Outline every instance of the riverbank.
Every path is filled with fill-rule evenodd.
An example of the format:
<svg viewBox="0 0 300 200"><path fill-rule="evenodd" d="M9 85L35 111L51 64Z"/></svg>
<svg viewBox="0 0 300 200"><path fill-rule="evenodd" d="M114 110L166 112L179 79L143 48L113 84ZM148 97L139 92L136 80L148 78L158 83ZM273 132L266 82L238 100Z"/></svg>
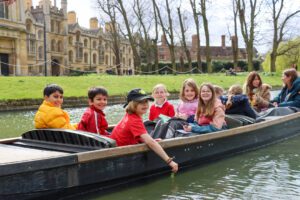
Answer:
<svg viewBox="0 0 300 200"><path fill-rule="evenodd" d="M213 84L222 86L224 89L228 89L231 85L236 84L242 85L246 79L247 73L243 73L236 76L226 76L223 74L202 74L168 75L119 76L105 75L93 75L74 77L0 77L0 111L27 110L35 110L42 102L42 93L43 89L47 84L54 83L59 84L64 90L64 101L63 108L87 106L87 89L93 86L103 86L109 91L109 104L115 104L124 103L126 94L128 91L134 88L143 88L146 92L150 94L154 85L161 83L166 85L170 93L174 94L173 98L177 98L183 81L188 78L193 78L199 85L204 82L209 82ZM278 88L281 86L280 76L278 75L273 76L261 75L264 82Z"/></svg>

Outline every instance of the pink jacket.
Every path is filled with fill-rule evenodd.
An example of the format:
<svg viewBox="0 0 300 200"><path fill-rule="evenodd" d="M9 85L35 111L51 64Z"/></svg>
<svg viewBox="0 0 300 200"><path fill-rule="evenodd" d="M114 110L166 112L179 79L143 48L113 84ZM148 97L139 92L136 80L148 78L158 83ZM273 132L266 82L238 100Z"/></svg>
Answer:
<svg viewBox="0 0 300 200"><path fill-rule="evenodd" d="M214 113L212 117L206 117L202 115L202 117L201 115L197 121L199 125L208 125L208 121L210 125L212 125L217 128L220 129L226 124L225 119L225 106L221 103L220 99L216 99L214 110Z"/></svg>
<svg viewBox="0 0 300 200"><path fill-rule="evenodd" d="M184 114L188 116L195 115L196 111L197 111L198 103L198 98L195 99L191 101L183 101L181 100L176 110L177 113L180 114Z"/></svg>

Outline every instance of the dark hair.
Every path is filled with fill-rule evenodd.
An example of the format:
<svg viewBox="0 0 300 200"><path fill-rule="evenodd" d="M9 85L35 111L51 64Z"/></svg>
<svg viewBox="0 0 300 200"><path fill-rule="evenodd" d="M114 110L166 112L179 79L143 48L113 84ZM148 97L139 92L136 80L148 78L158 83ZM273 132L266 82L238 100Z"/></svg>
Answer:
<svg viewBox="0 0 300 200"><path fill-rule="evenodd" d="M95 96L100 94L101 95L108 97L108 93L106 89L103 87L93 87L89 89L88 92L88 97L92 102L93 100L95 97Z"/></svg>
<svg viewBox="0 0 300 200"><path fill-rule="evenodd" d="M289 69L287 69L284 71L283 72L284 75L288 77L291 77L291 84L293 84L293 83L298 77L297 71L293 68Z"/></svg>
<svg viewBox="0 0 300 200"><path fill-rule="evenodd" d="M50 84L45 87L43 92L44 96L45 96L49 97L51 94L56 92L57 91L61 94L65 93L63 91L63 90L59 85L55 84Z"/></svg>

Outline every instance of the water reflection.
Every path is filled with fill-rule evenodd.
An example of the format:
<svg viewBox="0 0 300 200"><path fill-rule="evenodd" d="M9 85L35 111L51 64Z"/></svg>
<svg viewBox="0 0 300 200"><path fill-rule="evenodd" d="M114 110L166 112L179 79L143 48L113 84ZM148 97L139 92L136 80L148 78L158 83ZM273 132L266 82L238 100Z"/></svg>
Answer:
<svg viewBox="0 0 300 200"><path fill-rule="evenodd" d="M105 195L99 193L95 193L77 197L75 199L98 200L137 199L142 200L165 199L177 199L181 200L200 199L221 199L219 200L236 199L300 199L300 162L299 155L297 150L300 142L299 136L281 143L240 155L221 160L217 162L181 172L173 179L170 177L165 177L138 185L128 184L125 189L115 191Z"/></svg>

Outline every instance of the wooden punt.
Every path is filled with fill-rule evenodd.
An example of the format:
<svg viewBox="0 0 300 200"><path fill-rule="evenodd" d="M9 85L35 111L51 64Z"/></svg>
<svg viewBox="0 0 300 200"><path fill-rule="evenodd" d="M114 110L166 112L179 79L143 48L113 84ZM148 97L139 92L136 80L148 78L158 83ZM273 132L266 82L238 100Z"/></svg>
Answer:
<svg viewBox="0 0 300 200"><path fill-rule="evenodd" d="M34 198L43 199L44 197L56 199L80 192L89 190L93 188L104 189L165 173L170 173L169 167L154 153L144 144L113 148L113 143L93 134L64 130L36 130L23 134L23 138L4 139L0 141L0 200L15 199L30 199ZM296 135L300 133L300 112L285 116L269 118L265 121L214 133L164 140L159 142L170 156L175 156L175 161L179 163L181 168L193 165L199 165L237 153L271 144ZM59 141L68 144L53 144ZM41 139L45 141L36 141Z"/></svg>

